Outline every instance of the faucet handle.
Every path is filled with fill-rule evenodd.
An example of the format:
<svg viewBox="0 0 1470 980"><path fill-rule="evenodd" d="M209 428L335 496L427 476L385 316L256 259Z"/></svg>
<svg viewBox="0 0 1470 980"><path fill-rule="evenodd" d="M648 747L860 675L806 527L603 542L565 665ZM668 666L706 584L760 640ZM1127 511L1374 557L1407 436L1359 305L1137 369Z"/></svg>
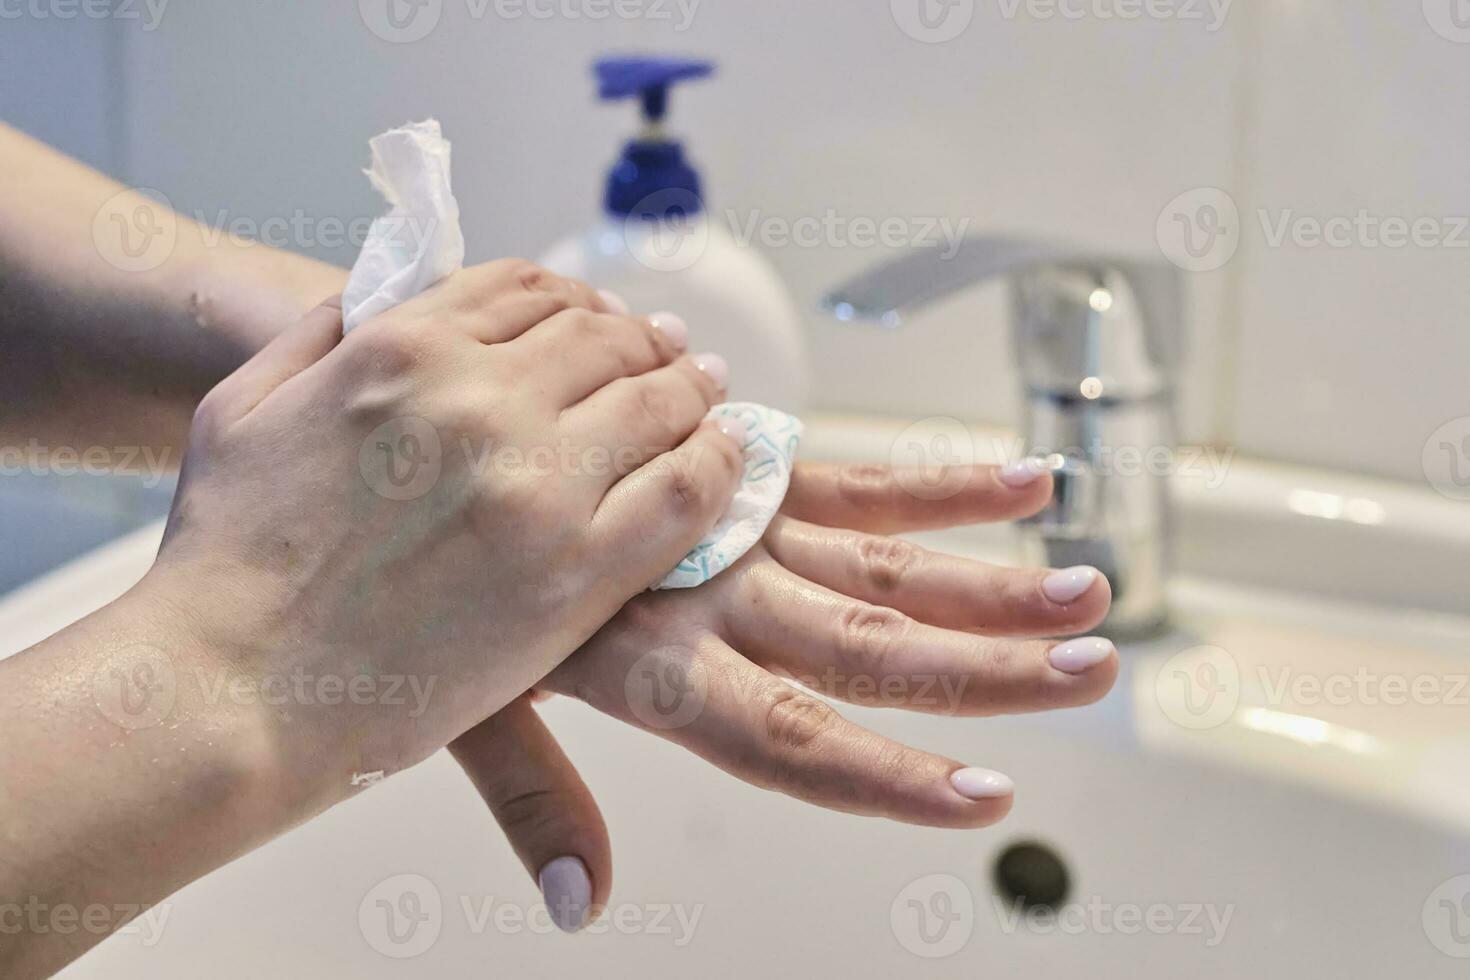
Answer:
<svg viewBox="0 0 1470 980"><path fill-rule="evenodd" d="M994 280L1010 282L1015 306L1016 352L1028 385L1068 395L1085 379L1099 378L1111 383L1114 392L1130 398L1150 397L1168 390L1183 352L1183 291L1179 271L1161 259L1140 259L1101 253L1059 243L1013 237L971 235L962 240L959 250L947 257L936 249L916 249L867 271L830 292L822 301L823 308L841 321L873 321L893 329L902 325L906 316L962 290Z"/></svg>
<svg viewBox="0 0 1470 980"><path fill-rule="evenodd" d="M831 291L822 299L822 307L838 319L875 321L892 328L901 325L904 315L927 306L965 288L995 279L1004 279L1050 262L1058 264L1069 251L1052 244L1018 238L967 235L953 254L947 258L935 249L912 249L897 258L867 270Z"/></svg>

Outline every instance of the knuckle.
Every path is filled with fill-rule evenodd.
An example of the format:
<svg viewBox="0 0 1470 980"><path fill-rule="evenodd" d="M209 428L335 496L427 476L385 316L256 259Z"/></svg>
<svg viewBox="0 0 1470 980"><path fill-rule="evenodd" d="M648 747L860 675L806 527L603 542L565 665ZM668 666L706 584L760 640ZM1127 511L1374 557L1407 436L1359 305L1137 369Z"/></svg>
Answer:
<svg viewBox="0 0 1470 980"><path fill-rule="evenodd" d="M495 800L495 811L497 820L508 835L514 839L520 833L544 831L549 821L565 810L556 792L549 789L531 789Z"/></svg>
<svg viewBox="0 0 1470 980"><path fill-rule="evenodd" d="M874 588L880 592L891 593L907 582L922 561L923 553L922 549L905 541L889 537L869 536L860 540L857 546L858 558L862 576Z"/></svg>
<svg viewBox="0 0 1470 980"><path fill-rule="evenodd" d="M543 267L527 258L519 256L511 256L492 261L483 267L488 272L505 277L522 284L528 281L534 280L537 275L546 271Z"/></svg>
<svg viewBox="0 0 1470 980"><path fill-rule="evenodd" d="M571 291L569 283L561 277L539 265L526 260L512 260L512 264L508 270L513 280L525 291L535 293L550 293L569 297Z"/></svg>
<svg viewBox="0 0 1470 980"><path fill-rule="evenodd" d="M838 621L839 655L846 667L857 672L876 669L882 665L912 627L912 620L895 609L864 604L854 604L840 614Z"/></svg>
<svg viewBox="0 0 1470 980"><path fill-rule="evenodd" d="M668 629L678 618L674 599L657 593L644 593L625 605L614 619L615 628L638 637L647 637L650 641L660 640L665 636Z"/></svg>
<svg viewBox="0 0 1470 980"><path fill-rule="evenodd" d="M738 481L743 474L745 465L743 453L740 447L733 440L726 438L712 440L714 444L713 449L715 458L721 469L721 473L728 484L733 484Z"/></svg>
<svg viewBox="0 0 1470 980"><path fill-rule="evenodd" d="M409 381L400 377L375 378L370 376L353 379L350 389L343 399L344 416L357 428L372 429L394 418L414 415L417 406L413 404Z"/></svg>
<svg viewBox="0 0 1470 980"><path fill-rule="evenodd" d="M543 323L557 316L563 316L581 309L574 304L572 295L566 292L546 291L535 291L538 309L543 311Z"/></svg>
<svg viewBox="0 0 1470 980"><path fill-rule="evenodd" d="M779 749L800 751L807 749L838 723L839 717L832 708L818 699L791 689L772 692L765 707L765 733L769 743ZM785 782L778 772L776 782Z"/></svg>
<svg viewBox="0 0 1470 980"><path fill-rule="evenodd" d="M840 497L851 504L872 506L888 497L895 485L892 470L888 467L877 464L852 464L841 467L837 474L837 490Z"/></svg>
<svg viewBox="0 0 1470 980"><path fill-rule="evenodd" d="M577 328L584 344L601 348L620 376L635 377L643 373L648 364L650 353L649 345L626 330L625 325L606 315L587 312Z"/></svg>
<svg viewBox="0 0 1470 980"><path fill-rule="evenodd" d="M593 312L579 307L569 307L557 315L558 319L565 323L573 340L586 343L605 343L607 339L606 327L600 320L599 316Z"/></svg>
<svg viewBox="0 0 1470 980"><path fill-rule="evenodd" d="M433 411L433 422L458 449L487 456L499 447L501 433L496 425L493 413L486 408L497 403L493 390L480 389L475 392L475 397L470 397L468 393L458 393L444 397Z"/></svg>
<svg viewBox="0 0 1470 980"><path fill-rule="evenodd" d="M423 338L407 324L393 319L380 319L368 323L351 335L358 363L369 372L382 375L398 375L406 372L417 364L423 352Z"/></svg>
<svg viewBox="0 0 1470 980"><path fill-rule="evenodd" d="M672 359L674 348L672 342L646 320L628 322L631 328L629 332L631 349L637 352L639 361L655 365L665 365Z"/></svg>
<svg viewBox="0 0 1470 980"><path fill-rule="evenodd" d="M1030 677L1029 685L1036 687L1044 683L1044 673L1027 669L1027 661L1044 663L1048 645L1043 643L1019 643L1014 641L998 640L985 644L976 673L983 689L990 691L1004 691L1015 692L1023 679Z"/></svg>
<svg viewBox="0 0 1470 980"><path fill-rule="evenodd" d="M679 367L693 390L706 406L713 406L724 400L723 394L718 385L708 373L700 369L694 362L693 358L686 357L679 362Z"/></svg>
<svg viewBox="0 0 1470 980"><path fill-rule="evenodd" d="M638 430L645 432L660 440L660 445L669 445L675 434L672 420L674 413L674 404L668 393L655 385L645 383L636 385L636 390L632 402L632 410Z"/></svg>
<svg viewBox="0 0 1470 980"><path fill-rule="evenodd" d="M196 407L192 417L191 431L195 436L208 442L214 440L230 422L226 386L220 385L208 392Z"/></svg>
<svg viewBox="0 0 1470 980"><path fill-rule="evenodd" d="M696 466L681 453L665 457L658 465L658 478L662 485L665 498L676 514L689 515L701 515L708 511L713 503L713 492L707 480L702 480Z"/></svg>
<svg viewBox="0 0 1470 980"><path fill-rule="evenodd" d="M531 473L523 471L510 474L495 474L494 478L479 479L475 483L477 497L482 508L499 522L510 524L529 532L537 547L548 548L557 524L553 508L547 504L544 484Z"/></svg>

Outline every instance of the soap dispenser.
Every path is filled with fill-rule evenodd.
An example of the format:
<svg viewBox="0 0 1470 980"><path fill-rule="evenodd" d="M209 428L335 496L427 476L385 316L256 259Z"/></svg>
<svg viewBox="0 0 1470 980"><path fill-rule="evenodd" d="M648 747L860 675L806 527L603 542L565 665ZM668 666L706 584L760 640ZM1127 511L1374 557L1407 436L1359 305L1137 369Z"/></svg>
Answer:
<svg viewBox="0 0 1470 980"><path fill-rule="evenodd" d="M708 213L699 173L686 157L683 146L663 129L673 85L710 76L715 68L710 62L659 58L607 58L595 63L600 97L605 101L637 99L642 109L643 130L626 144L608 175L602 218L591 227L556 243L539 261L548 269L619 294L639 313L674 312L689 322L692 346L723 355L731 366L730 397L797 413L805 407L808 373L798 308L774 268L753 246L738 242L725 224Z"/></svg>

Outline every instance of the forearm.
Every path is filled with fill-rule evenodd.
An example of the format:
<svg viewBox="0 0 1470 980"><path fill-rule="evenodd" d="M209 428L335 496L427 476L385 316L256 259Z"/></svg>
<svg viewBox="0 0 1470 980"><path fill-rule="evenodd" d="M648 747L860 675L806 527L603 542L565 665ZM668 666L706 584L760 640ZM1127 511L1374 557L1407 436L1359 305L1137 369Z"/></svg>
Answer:
<svg viewBox="0 0 1470 980"><path fill-rule="evenodd" d="M128 914L154 906L183 885L251 849L306 815L293 810L305 804L272 776L272 749L258 708L217 695L227 689L226 660L215 655L174 610L151 594L146 583L101 611L0 665L0 964L0 976L46 976L127 922Z"/></svg>
<svg viewBox="0 0 1470 980"><path fill-rule="evenodd" d="M0 445L80 448L84 446L147 447L173 467L178 465L193 408L205 392L311 307L343 288L347 273L332 266L214 232L0 124L0 161L7 179L0 183L0 332L5 338L5 357L0 359Z"/></svg>

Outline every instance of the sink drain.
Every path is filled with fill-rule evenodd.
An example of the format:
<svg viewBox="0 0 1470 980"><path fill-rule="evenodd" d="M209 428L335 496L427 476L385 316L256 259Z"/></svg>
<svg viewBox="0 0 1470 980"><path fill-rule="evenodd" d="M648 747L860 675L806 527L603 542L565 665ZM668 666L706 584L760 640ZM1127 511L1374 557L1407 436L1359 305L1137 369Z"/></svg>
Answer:
<svg viewBox="0 0 1470 980"><path fill-rule="evenodd" d="M996 859L993 870L993 879L997 890L1007 901L1023 910L1056 909L1065 903L1071 888L1070 876L1066 863L1054 849L1040 842L1026 841L1008 846Z"/></svg>

